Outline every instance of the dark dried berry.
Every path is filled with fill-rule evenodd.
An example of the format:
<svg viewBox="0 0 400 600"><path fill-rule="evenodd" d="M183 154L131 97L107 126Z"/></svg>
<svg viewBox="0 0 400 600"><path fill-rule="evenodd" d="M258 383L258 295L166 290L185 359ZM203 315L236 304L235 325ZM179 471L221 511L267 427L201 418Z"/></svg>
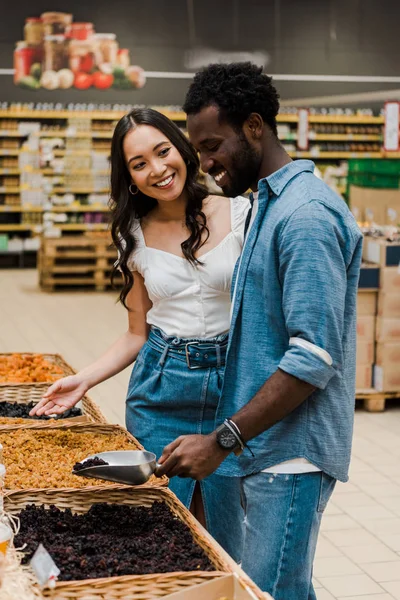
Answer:
<svg viewBox="0 0 400 600"><path fill-rule="evenodd" d="M74 471L79 471L85 468L97 466L108 465L109 463L100 458L96 456L93 458L91 458L84 461L75 463L74 467L73 468Z"/></svg>
<svg viewBox="0 0 400 600"><path fill-rule="evenodd" d="M31 402L25 404L2 401L0 403L0 418L21 418L38 419L47 420L53 418L58 419L62 418L63 419L81 416L83 412L78 408L72 408L59 415L52 417L44 415L40 416L29 416L29 412L35 407L37 403Z"/></svg>
<svg viewBox="0 0 400 600"><path fill-rule="evenodd" d="M164 502L156 502L149 508L107 504L94 504L86 514L73 514L69 508L63 511L53 506L47 509L43 506L28 505L19 515L20 521L20 529L15 539L16 548L25 545L23 562L28 563L40 543L44 545L61 571L60 580L66 581L115 576L183 571L212 571L216 569L204 552L195 542L189 528L173 514Z"/></svg>

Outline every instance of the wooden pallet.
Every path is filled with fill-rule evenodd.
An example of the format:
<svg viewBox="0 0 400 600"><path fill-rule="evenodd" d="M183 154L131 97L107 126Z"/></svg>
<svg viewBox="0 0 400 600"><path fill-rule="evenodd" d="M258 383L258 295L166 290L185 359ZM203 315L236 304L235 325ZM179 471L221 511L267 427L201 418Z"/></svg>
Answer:
<svg viewBox="0 0 400 600"><path fill-rule="evenodd" d="M385 410L387 400L400 399L400 390L396 392L380 392L372 388L371 389L359 390L356 391L356 401L363 401L364 409L369 412L381 412Z"/></svg>
<svg viewBox="0 0 400 600"><path fill-rule="evenodd" d="M51 239L44 238L39 255L38 265L40 286L46 291L50 292L63 287L89 287L101 292L111 286L110 276L117 254L115 248L111 248L111 240L109 236L72 236L63 238Z"/></svg>

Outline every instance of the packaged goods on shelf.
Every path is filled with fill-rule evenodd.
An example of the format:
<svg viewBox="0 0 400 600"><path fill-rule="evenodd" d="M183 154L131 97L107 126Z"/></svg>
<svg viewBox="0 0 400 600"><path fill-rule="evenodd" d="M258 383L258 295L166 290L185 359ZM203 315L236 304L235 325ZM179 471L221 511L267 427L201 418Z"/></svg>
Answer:
<svg viewBox="0 0 400 600"><path fill-rule="evenodd" d="M398 290L396 293L386 293L383 291L379 293L378 306L378 316L385 318L396 318L400 320L400 294Z"/></svg>
<svg viewBox="0 0 400 600"><path fill-rule="evenodd" d="M369 291L359 290L357 296L357 316L373 316L376 314L377 298L377 292L373 291Z"/></svg>
<svg viewBox="0 0 400 600"><path fill-rule="evenodd" d="M376 324L376 340L380 342L386 341L395 342L400 342L400 318L392 317L382 317L378 316Z"/></svg>
<svg viewBox="0 0 400 600"><path fill-rule="evenodd" d="M375 338L375 316L371 315L361 315L357 317L357 342L373 342Z"/></svg>
<svg viewBox="0 0 400 600"><path fill-rule="evenodd" d="M372 263L378 264L382 267L395 267L399 265L400 261L400 240L391 242L381 239L365 238L364 244L363 255L366 260Z"/></svg>
<svg viewBox="0 0 400 600"><path fill-rule="evenodd" d="M369 389L372 387L373 364L363 364L357 363L356 370L356 390Z"/></svg>
<svg viewBox="0 0 400 600"><path fill-rule="evenodd" d="M388 364L375 364L374 369L374 386L377 391L388 392L400 392L400 372L398 363L396 364L390 363Z"/></svg>
<svg viewBox="0 0 400 600"><path fill-rule="evenodd" d="M398 267L385 267L380 269L380 287L383 293L392 294L400 294L400 272Z"/></svg>

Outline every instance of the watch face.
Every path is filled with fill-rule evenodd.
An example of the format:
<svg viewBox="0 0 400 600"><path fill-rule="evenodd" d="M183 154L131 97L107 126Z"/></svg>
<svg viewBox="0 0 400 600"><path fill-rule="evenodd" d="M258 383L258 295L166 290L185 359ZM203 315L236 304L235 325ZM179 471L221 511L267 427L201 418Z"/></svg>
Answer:
<svg viewBox="0 0 400 600"><path fill-rule="evenodd" d="M234 435L228 428L225 428L219 432L218 437L218 441L221 446L225 449L231 449L235 447L237 443L236 437Z"/></svg>

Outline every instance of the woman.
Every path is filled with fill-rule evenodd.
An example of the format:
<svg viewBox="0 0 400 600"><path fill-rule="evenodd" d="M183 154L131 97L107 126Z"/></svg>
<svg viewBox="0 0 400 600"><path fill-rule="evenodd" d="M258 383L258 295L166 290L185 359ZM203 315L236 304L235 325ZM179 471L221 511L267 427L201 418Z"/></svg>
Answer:
<svg viewBox="0 0 400 600"><path fill-rule="evenodd" d="M207 190L197 182L199 167L197 154L179 128L163 115L151 109L135 109L117 123L112 142L111 161L112 236L119 253L118 266L125 278L120 300L128 310L129 330L97 361L77 374L57 381L49 389L32 414L59 414L76 404L90 388L121 371L136 360L129 385L126 403L126 428L149 450L160 456L164 447L182 434L211 432L222 384L230 316L230 291L233 269L242 248L244 225L249 204L240 199L231 199L209 196ZM235 559L240 560L242 515L238 479L213 475L197 484L193 479L173 478L169 486Z"/></svg>

